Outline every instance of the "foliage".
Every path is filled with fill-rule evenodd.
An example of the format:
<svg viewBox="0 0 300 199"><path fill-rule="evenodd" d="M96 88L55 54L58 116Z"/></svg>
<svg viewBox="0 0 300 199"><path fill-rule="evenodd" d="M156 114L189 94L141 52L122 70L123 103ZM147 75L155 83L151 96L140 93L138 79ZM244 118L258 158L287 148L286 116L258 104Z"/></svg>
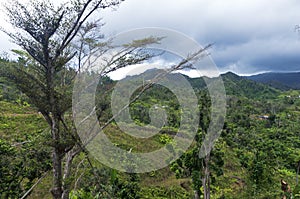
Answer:
<svg viewBox="0 0 300 199"><path fill-rule="evenodd" d="M42 118L38 115L33 113L26 113L26 107L22 107L6 102L2 104L2 110L5 109L0 116L0 188L0 195L4 198L19 198L35 183L36 179L41 177L43 174L51 169L50 156L50 148L43 145L46 141L43 136L43 134L48 133L44 131L45 125ZM14 110L19 113L14 114ZM35 111L31 109L30 112ZM11 109L12 113L9 109Z"/></svg>
<svg viewBox="0 0 300 199"><path fill-rule="evenodd" d="M226 77L225 84L230 94L227 98L227 117L221 135L209 157L211 198L253 198L257 199L270 198L279 198L283 193L280 188L280 179L284 179L290 183L294 198L299 197L299 186L295 184L296 169L300 154L299 126L300 114L300 106L299 91L287 91L283 92L248 81L232 75ZM70 198L192 198L194 194L193 189L203 193L202 185L204 161L198 156L202 138L210 121L209 115L210 109L210 102L208 94L200 84L200 79L189 79L196 86L195 90L199 99L199 107L201 116L200 127L194 143L183 156L169 167L173 173L167 168L147 174L126 174L113 171L92 161L96 166L92 169L83 153L74 159L74 163L71 168L72 174L69 179L71 183ZM47 126L35 108L26 106L10 98L0 101L0 183L1 197L8 197L12 198L22 196L42 174L51 168L49 140L51 140L49 132L44 130ZM177 132L178 123L180 116L180 108L176 99L171 92L167 92L165 88L158 86L150 89L142 95L140 99L131 104L130 110L138 125L144 125L149 123L149 110L156 105L165 106L168 117L168 122L161 130L159 134L150 139L136 139L121 132L114 123L107 126L104 133L119 147L134 152L147 152L155 150L168 143L172 142L174 136ZM109 100L111 88L117 83L105 77L102 84L98 87L97 114L101 123L111 117ZM31 141L21 145L13 146L24 141Z"/></svg>
<svg viewBox="0 0 300 199"><path fill-rule="evenodd" d="M19 56L18 60L2 64L0 68L0 75L11 81L18 89L28 97L30 103L36 107L41 113L49 125L51 134L51 140L49 144L52 148L53 186L51 192L54 198L68 198L71 184L69 179L71 178L70 167L75 156L82 151L83 147L78 139L76 130L69 113L72 103L72 90L75 76L82 72L82 66L87 59L92 55L99 54L113 48L108 42L101 43L102 36L99 36L98 31L103 24L98 20L92 22L89 20L90 16L98 10L116 6L120 4L122 0L103 1L101 0L71 1L55 7L51 2L42 0L38 1L30 1L27 5L18 1L14 1L5 6L9 22L18 31L14 32L3 30L17 44L25 51L13 51ZM108 73L131 64L137 64L152 57L150 54L137 49L154 42L158 42L158 38L147 38L143 40L138 40L124 46L114 58L108 62L104 70L97 75L104 76ZM64 165L62 161L66 161Z"/></svg>

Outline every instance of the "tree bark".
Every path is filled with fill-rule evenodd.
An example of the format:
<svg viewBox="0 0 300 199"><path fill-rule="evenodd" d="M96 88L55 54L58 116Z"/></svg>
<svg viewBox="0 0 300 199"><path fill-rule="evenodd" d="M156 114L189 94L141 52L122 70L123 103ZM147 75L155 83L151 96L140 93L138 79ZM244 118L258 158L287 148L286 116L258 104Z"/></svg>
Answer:
<svg viewBox="0 0 300 199"><path fill-rule="evenodd" d="M204 175L202 179L202 184L204 191L204 199L210 199L210 170L209 165L210 157L210 153L208 153L204 160L204 165L203 163L204 169Z"/></svg>
<svg viewBox="0 0 300 199"><path fill-rule="evenodd" d="M62 186L62 156L60 148L60 144L59 127L59 122L55 117L53 114L51 131L54 144L52 153L53 173L53 186L51 192L53 196L54 199L61 199L63 191Z"/></svg>

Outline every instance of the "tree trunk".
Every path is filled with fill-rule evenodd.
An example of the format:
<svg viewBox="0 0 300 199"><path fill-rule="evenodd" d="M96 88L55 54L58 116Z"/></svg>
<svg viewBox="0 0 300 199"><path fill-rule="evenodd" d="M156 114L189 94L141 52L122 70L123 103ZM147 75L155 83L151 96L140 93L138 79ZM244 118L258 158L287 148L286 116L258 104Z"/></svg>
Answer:
<svg viewBox="0 0 300 199"><path fill-rule="evenodd" d="M62 156L60 148L59 121L57 120L55 115L53 115L52 118L52 125L51 129L53 145L52 157L53 169L53 186L51 192L53 196L54 199L61 199L63 191L62 186Z"/></svg>
<svg viewBox="0 0 300 199"><path fill-rule="evenodd" d="M204 199L210 199L210 172L209 165L210 157L210 153L208 153L204 160L204 165L203 163L204 169L204 175L202 179L202 184L204 191Z"/></svg>
<svg viewBox="0 0 300 199"><path fill-rule="evenodd" d="M61 199L62 194L63 190L62 189L62 171L61 173L62 167L60 155L56 148L54 148L53 151L52 155L53 167L53 186L51 192L53 196L54 199Z"/></svg>
<svg viewBox="0 0 300 199"><path fill-rule="evenodd" d="M49 102L51 109L51 118L52 122L51 127L51 131L53 146L52 156L53 172L53 185L51 192L54 199L61 199L62 197L63 190L62 185L62 155L60 147L61 140L60 139L60 129L59 122L60 124L59 118L60 118L56 107L57 105L55 101L55 92L54 81L55 67L51 65L49 60L48 59L47 84L48 90Z"/></svg>

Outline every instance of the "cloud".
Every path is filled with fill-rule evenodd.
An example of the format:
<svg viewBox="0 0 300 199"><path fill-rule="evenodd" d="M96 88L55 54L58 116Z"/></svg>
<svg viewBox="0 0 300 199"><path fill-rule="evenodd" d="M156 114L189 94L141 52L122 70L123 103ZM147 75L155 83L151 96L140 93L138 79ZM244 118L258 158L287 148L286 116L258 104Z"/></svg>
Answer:
<svg viewBox="0 0 300 199"><path fill-rule="evenodd" d="M229 70L231 69L239 73L256 73L262 71L295 71L300 70L300 61L299 57L300 49L300 41L296 41L292 39L282 38L276 38L264 39L257 39L249 40L248 42L234 45L229 45L225 47L221 47L217 49L212 53L213 59L217 60L220 68L224 70Z"/></svg>
<svg viewBox="0 0 300 199"><path fill-rule="evenodd" d="M102 30L108 36L132 29L147 27L158 27L174 29L187 35L195 40L204 46L210 43L214 43L211 54L220 71L225 71L231 69L238 73L255 73L261 71L300 71L300 36L294 30L295 26L300 23L300 1L296 0L251 0L246 1L234 0L139 0L125 0L114 12L111 8L100 12L94 17L102 17L106 24ZM8 42L8 37L4 37L0 32L2 51L16 46ZM0 25L4 24L2 11L0 19Z"/></svg>
<svg viewBox="0 0 300 199"><path fill-rule="evenodd" d="M150 62L148 62L139 64L131 65L127 67L119 69L116 71L109 73L108 75L111 79L115 80L119 80L125 78L126 76L130 76L139 75L150 69L166 69L170 67L170 66L174 64L173 62L168 62L165 60L161 59L157 59Z"/></svg>
<svg viewBox="0 0 300 199"><path fill-rule="evenodd" d="M210 43L214 43L214 47L211 53L214 60L221 71L225 71L231 68L234 72L243 73L255 73L261 71L275 71L300 70L300 56L296 56L300 53L300 36L294 31L295 25L300 23L300 2L296 0L275 0L271 2L267 0L239 1L240 0L213 0L209 1L203 0L181 0L177 1L167 0L162 1L158 0L128 0L123 3L116 12L107 11L103 15L107 25L103 28L108 35L133 28L149 27L149 26L170 28L184 33L193 38L203 45Z"/></svg>

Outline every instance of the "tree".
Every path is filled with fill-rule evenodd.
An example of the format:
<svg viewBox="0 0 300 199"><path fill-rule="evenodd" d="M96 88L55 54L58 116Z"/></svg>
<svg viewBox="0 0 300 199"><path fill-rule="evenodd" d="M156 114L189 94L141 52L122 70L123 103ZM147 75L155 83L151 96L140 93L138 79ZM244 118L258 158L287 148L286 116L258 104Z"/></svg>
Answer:
<svg viewBox="0 0 300 199"><path fill-rule="evenodd" d="M47 1L42 0L40 1L30 1L29 5L25 5L15 0L10 4L6 6L9 21L18 31L14 33L3 30L13 39L13 41L24 49L26 53L22 52L17 52L21 58L19 61L4 65L0 70L0 74L14 82L21 91L27 95L33 105L37 107L44 117L51 129L52 162L53 172L53 185L51 192L54 198L69 198L70 184L68 180L73 159L83 148L77 138L76 131L72 123L72 119L68 113L71 106L71 94L74 76L79 73L84 59L92 53L106 50L111 47L108 43L99 43L100 38L97 31L103 25L98 21L88 21L91 15L97 11L116 6L120 4L122 0L113 0L109 1L97 0L75 0L63 5L57 7ZM133 51L145 43L133 46L128 46L116 57L107 64L107 70L102 74L126 66L126 60ZM144 55L134 59L129 59L130 63L138 63L150 57ZM117 63L122 60L122 64L112 65L112 63ZM77 64L73 64L76 57L78 60Z"/></svg>
<svg viewBox="0 0 300 199"><path fill-rule="evenodd" d="M191 148L176 162L171 165L171 170L175 172L176 177L191 177L193 185L194 193L194 198L199 199L202 193L204 199L210 199L211 191L211 183L214 176L219 176L223 174L222 168L224 164L222 157L224 156L221 145L217 143L212 151L208 151L203 157L199 157L203 143L205 140L205 136L207 136L210 123L211 119L210 114L211 102L209 98L206 90L199 92L199 111L200 117L198 133L197 133L195 138L195 142ZM201 186L203 189L203 193L200 192Z"/></svg>
<svg viewBox="0 0 300 199"><path fill-rule="evenodd" d="M23 48L25 52L17 52L21 58L18 61L7 64L0 68L0 75L5 77L16 83L19 90L26 94L32 104L41 112L48 124L51 130L52 163L53 171L53 183L51 191L53 198L68 198L71 187L70 178L73 159L79 153L85 149L79 140L73 123L73 119L69 113L72 103L71 94L75 76L80 73L83 65L94 54L100 56L115 46L110 46L110 42L100 42L103 36L98 34L99 28L103 25L99 20L93 21L89 20L90 16L98 10L102 10L110 7L114 7L120 4L123 0L74 0L64 5L56 6L44 0L39 1L31 1L27 6L15 0L6 7L8 15L9 21L17 30L17 32L9 32L4 30L13 40L17 44ZM106 64L103 71L96 75L103 76L113 71L131 64L138 64L152 57L148 52L139 50L149 44L158 42L161 38L155 38L151 37L145 39L133 41L132 43L125 45L109 60L105 60ZM210 45L205 48L198 51L176 65L169 72L179 70L190 66L190 62L202 58L205 51ZM152 86L155 82L145 87L142 92Z"/></svg>

